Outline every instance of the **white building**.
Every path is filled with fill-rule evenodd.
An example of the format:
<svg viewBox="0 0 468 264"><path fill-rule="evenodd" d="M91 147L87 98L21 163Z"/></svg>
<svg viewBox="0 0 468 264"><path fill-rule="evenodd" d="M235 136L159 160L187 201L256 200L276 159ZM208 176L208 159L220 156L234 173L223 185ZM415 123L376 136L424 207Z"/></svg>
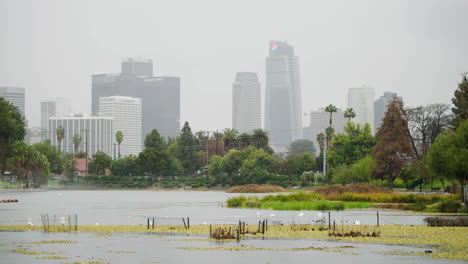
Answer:
<svg viewBox="0 0 468 264"><path fill-rule="evenodd" d="M111 157L114 142L113 121L113 117L98 117L94 116L88 117L84 117L81 115L76 115L72 117L49 117L49 128L50 126L49 137L52 145L57 146L59 145L56 131L58 127L62 126L65 131L65 136L61 143L61 151L69 153L74 153L73 136L77 134L81 136L81 142L78 151L81 152L87 152L90 157L98 151L102 151Z"/></svg>
<svg viewBox="0 0 468 264"><path fill-rule="evenodd" d="M270 41L269 51L269 55L266 59L266 77L265 110L265 128L268 132L270 136L271 147L277 151L283 151L291 142L302 138L302 117L301 94L300 81L299 58L294 55L294 48L285 42L277 41Z"/></svg>
<svg viewBox="0 0 468 264"><path fill-rule="evenodd" d="M235 81L233 84L232 94L233 98L232 105L232 127L240 132L252 132L253 129L261 128L261 95L260 84L256 73L250 72L238 72Z"/></svg>
<svg viewBox="0 0 468 264"><path fill-rule="evenodd" d="M18 108L18 109L25 117L25 89L20 87L0 87L0 97L2 97L7 101L8 101Z"/></svg>
<svg viewBox="0 0 468 264"><path fill-rule="evenodd" d="M318 134L322 132L325 136L325 130L329 127L330 119L330 113L325 111L325 108L320 108L314 111L310 111L310 123L309 127L305 127L303 131L305 139L311 140L314 144L317 155L320 151L319 145L316 139ZM342 109L338 108L336 112L332 114L332 126L335 134L344 133L344 127L347 123L348 119L344 117L344 113Z"/></svg>
<svg viewBox="0 0 468 264"><path fill-rule="evenodd" d="M372 133L375 134L374 123L374 100L375 96L374 93L374 89L366 86L354 88L349 88L348 93L348 108L352 108L357 116L353 120L353 122L361 124L363 127L367 123L369 123L372 129Z"/></svg>
<svg viewBox="0 0 468 264"><path fill-rule="evenodd" d="M41 102L41 128L42 140L49 139L49 117L61 117L70 116L71 111L71 107L70 100L65 98L57 98L44 101Z"/></svg>
<svg viewBox="0 0 468 264"><path fill-rule="evenodd" d="M114 134L121 130L123 134L123 140L120 146L120 152L121 156L134 155L138 155L142 149L142 102L141 98L137 98L120 96L111 96L107 97L99 97L99 116L114 117L113 130ZM117 154L113 155L117 157Z"/></svg>

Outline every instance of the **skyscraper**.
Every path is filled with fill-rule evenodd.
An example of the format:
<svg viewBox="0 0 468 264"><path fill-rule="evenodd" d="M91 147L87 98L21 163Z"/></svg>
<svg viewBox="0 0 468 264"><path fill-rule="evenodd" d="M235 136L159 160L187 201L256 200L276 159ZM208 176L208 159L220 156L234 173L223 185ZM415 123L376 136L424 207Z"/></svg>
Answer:
<svg viewBox="0 0 468 264"><path fill-rule="evenodd" d="M271 145L276 151L284 151L289 144L293 141L302 138L302 118L301 95L299 69L299 58L294 55L294 48L285 42L277 41L270 41L269 51L269 55L266 59L266 73L265 116L265 129L269 132Z"/></svg>
<svg viewBox="0 0 468 264"><path fill-rule="evenodd" d="M238 72L236 76L232 91L233 95L232 108L232 127L240 132L250 132L254 129L261 128L261 97L260 84L256 73L250 72Z"/></svg>
<svg viewBox="0 0 468 264"><path fill-rule="evenodd" d="M109 97L100 97L99 104L99 116L114 117L113 126L114 135L118 131L122 131L123 135L123 140L120 146L120 153L122 156L126 156L130 154L137 155L141 152L142 146L141 134L142 122L142 114L141 99L137 98L118 96L111 96ZM114 152L114 158L116 155Z"/></svg>
<svg viewBox="0 0 468 264"><path fill-rule="evenodd" d="M41 134L42 140L48 139L49 123L49 118L52 117L57 116L56 109L56 102L54 101L45 101L41 102Z"/></svg>
<svg viewBox="0 0 468 264"><path fill-rule="evenodd" d="M305 127L303 130L304 134L304 138L311 140L314 144L317 154L319 154L320 149L318 143L316 139L318 134L321 133L325 134L325 130L330 126L330 113L325 111L325 108L320 108L314 111L310 111L310 123L309 127ZM335 134L344 133L344 127L348 119L344 117L343 109L337 108L337 112L332 114L332 126Z"/></svg>
<svg viewBox="0 0 468 264"><path fill-rule="evenodd" d="M25 117L25 89L20 87L0 87L0 97L4 97L3 98L11 103L18 108L18 109Z"/></svg>
<svg viewBox="0 0 468 264"><path fill-rule="evenodd" d="M180 78L176 77L165 77L167 76L154 77L152 72L153 65L151 60L135 59L127 59L122 62L122 73L112 74L100 74L92 75L92 114L97 115L99 110L99 97L118 96L128 96L142 99L142 139L153 129L157 129L162 136L169 136L174 137L178 135L180 131Z"/></svg>
<svg viewBox="0 0 468 264"><path fill-rule="evenodd" d="M396 93L389 92L385 92L383 96L382 96L374 102L374 121L375 131L377 131L380 127L382 123L382 119L384 118L387 108L387 105L395 98L402 101L402 97L398 97Z"/></svg>
<svg viewBox="0 0 468 264"><path fill-rule="evenodd" d="M353 108L354 112L355 112L356 116L353 120L353 122L361 124L362 126L369 122L373 133L375 132L374 127L374 92L373 88L365 86L361 87L353 88L349 88L348 93L348 108Z"/></svg>

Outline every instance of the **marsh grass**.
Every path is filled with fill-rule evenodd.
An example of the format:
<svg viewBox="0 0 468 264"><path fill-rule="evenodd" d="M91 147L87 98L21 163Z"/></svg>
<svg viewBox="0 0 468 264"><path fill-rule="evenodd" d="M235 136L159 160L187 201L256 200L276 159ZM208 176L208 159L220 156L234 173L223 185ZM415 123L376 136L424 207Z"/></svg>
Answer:
<svg viewBox="0 0 468 264"><path fill-rule="evenodd" d="M249 185L235 186L233 187L226 191L226 192L231 193L267 193L282 192L286 192L287 190L280 186L272 185L264 184L266 185L251 184L247 184Z"/></svg>
<svg viewBox="0 0 468 264"><path fill-rule="evenodd" d="M344 202L322 201L310 201L304 202L294 201L290 202L270 201L266 201L261 203L261 209L284 210L307 210L328 211L332 211L332 210L336 211L348 209L363 208L368 208L373 206L373 203L363 202Z"/></svg>

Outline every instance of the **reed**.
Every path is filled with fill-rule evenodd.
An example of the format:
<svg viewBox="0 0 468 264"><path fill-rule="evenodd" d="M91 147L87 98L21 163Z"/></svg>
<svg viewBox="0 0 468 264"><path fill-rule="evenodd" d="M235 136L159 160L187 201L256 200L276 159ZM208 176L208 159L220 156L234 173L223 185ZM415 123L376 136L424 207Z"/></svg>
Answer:
<svg viewBox="0 0 468 264"><path fill-rule="evenodd" d="M249 185L235 186L233 187L226 191L226 192L231 193L267 193L282 192L286 192L287 190L280 186L272 185L264 184L266 185L251 184L247 184Z"/></svg>

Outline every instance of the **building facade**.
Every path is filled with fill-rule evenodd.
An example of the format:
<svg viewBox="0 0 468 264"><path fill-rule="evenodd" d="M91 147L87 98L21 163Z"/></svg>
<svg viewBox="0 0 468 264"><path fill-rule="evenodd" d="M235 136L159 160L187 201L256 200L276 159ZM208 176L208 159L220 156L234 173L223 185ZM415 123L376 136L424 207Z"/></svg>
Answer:
<svg viewBox="0 0 468 264"><path fill-rule="evenodd" d="M157 129L162 136L167 136L174 137L180 134L180 78L163 76L157 77L153 76L153 65L151 60L145 60L127 59L122 62L122 72L115 74L100 74L92 75L92 114L97 115L99 111L99 98L111 96L125 96L141 98L142 108L142 140L153 129Z"/></svg>
<svg viewBox="0 0 468 264"><path fill-rule="evenodd" d="M0 87L0 97L4 98L18 108L18 109L25 117L25 89L20 87Z"/></svg>
<svg viewBox="0 0 468 264"><path fill-rule="evenodd" d="M389 92L384 92L384 95L379 97L374 103L374 119L375 131L376 131L381 127L383 118L384 118L385 114L386 113L388 104L395 98L401 101L403 100L402 97L397 96L397 93Z"/></svg>
<svg viewBox="0 0 468 264"><path fill-rule="evenodd" d="M309 126L303 129L303 135L305 139L311 140L314 144L317 154L320 154L320 150L319 145L317 141L317 135L321 133L325 134L326 127L329 127L330 119L330 113L325 111L325 108L319 108L318 110L310 111L310 122ZM334 133L338 134L339 133L344 133L344 128L348 120L348 119L344 117L344 113L342 109L338 108L336 113L332 113L332 128L334 129Z"/></svg>
<svg viewBox="0 0 468 264"><path fill-rule="evenodd" d="M285 149L292 141L302 138L302 115L301 96L299 62L299 58L294 55L294 48L285 42L277 41L270 41L269 51L269 55L266 59L266 77L265 110L265 128L268 132L270 136L271 147L276 150L281 151Z"/></svg>
<svg viewBox="0 0 468 264"><path fill-rule="evenodd" d="M113 128L114 134L121 130L123 134L123 140L120 146L120 154L124 157L131 154L136 156L141 152L142 148L142 106L140 98L117 96L112 96L108 97L100 97L99 106L99 116L113 117ZM113 157L117 157L117 153L113 153Z"/></svg>
<svg viewBox="0 0 468 264"><path fill-rule="evenodd" d="M42 139L44 140L49 138L49 118L52 117L57 116L56 107L56 102L54 101L43 101L45 102L41 102L41 124L40 128L41 128Z"/></svg>
<svg viewBox="0 0 468 264"><path fill-rule="evenodd" d="M250 72L240 72L236 74L236 78L233 84L232 93L232 127L240 132L252 132L253 129L261 128L261 90L259 81L256 73Z"/></svg>
<svg viewBox="0 0 468 264"><path fill-rule="evenodd" d="M61 143L61 151L69 153L74 153L73 136L77 134L81 136L81 141L79 147L78 152L88 152L88 156L90 157L100 150L110 156L113 154L114 135L113 126L113 117L99 117L97 116L85 117L81 115L76 115L72 117L49 117L49 139L54 147L59 145L56 132L58 127L63 126L65 133L65 135Z"/></svg>
<svg viewBox="0 0 468 264"><path fill-rule="evenodd" d="M353 108L354 111L357 116L352 120L356 123L360 123L363 127L366 123L369 123L372 129L372 133L375 134L374 123L374 99L375 97L373 88L365 86L354 88L349 88L347 96L348 98L348 108Z"/></svg>

